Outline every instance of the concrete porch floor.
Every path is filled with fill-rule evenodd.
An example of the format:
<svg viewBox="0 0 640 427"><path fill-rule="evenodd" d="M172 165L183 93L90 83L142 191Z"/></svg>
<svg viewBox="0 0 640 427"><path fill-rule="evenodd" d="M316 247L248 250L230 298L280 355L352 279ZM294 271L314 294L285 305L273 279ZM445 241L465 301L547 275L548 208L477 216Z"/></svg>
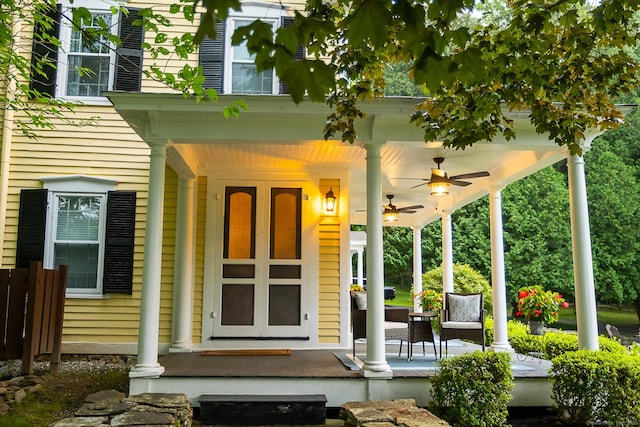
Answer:
<svg viewBox="0 0 640 427"><path fill-rule="evenodd" d="M435 369L411 368L411 362L401 369L392 370L392 378L366 378L361 370L348 370L336 356L336 352L351 354L351 349L324 349L320 350L293 350L290 355L203 356L201 352L183 353L173 353L159 357L159 362L166 370L159 378L131 378L130 393L157 392L186 393L193 407L199 407L198 398L202 395L225 394L323 394L327 396L327 407L336 408L347 402L407 398L414 398L419 406L426 406L430 401L431 388L428 378L435 374ZM551 362L533 357L513 353L512 357L514 381L512 406L551 406L551 388L547 375ZM453 345L449 345L449 356L479 350L479 345L452 341ZM389 342L386 346L387 358L398 357L398 343ZM356 354L365 354L366 343L360 342L356 344ZM413 353L415 357L422 356L422 344L415 343ZM432 344L427 343L425 352L433 357ZM403 358L406 358L406 343L403 348Z"/></svg>

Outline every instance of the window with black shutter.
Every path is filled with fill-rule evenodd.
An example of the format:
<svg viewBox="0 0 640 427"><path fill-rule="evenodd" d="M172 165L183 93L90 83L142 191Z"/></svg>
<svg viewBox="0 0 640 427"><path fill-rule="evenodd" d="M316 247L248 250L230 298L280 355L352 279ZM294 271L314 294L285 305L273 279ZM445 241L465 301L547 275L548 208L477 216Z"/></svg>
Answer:
<svg viewBox="0 0 640 427"><path fill-rule="evenodd" d="M20 204L16 254L16 268L28 268L31 261L43 261L45 246L45 236L47 220L47 211L48 191L45 189L22 189L20 197Z"/></svg>
<svg viewBox="0 0 640 427"><path fill-rule="evenodd" d="M295 52L294 57L296 60L300 60L304 59L306 55L304 47L300 45ZM291 25L294 21L294 17L284 16L281 20L281 25L284 27ZM279 94L289 94L288 88L285 82L280 81L279 90Z"/></svg>
<svg viewBox="0 0 640 427"><path fill-rule="evenodd" d="M63 263L69 267L67 294L80 297L112 293L132 294L133 260L135 229L136 192L110 191L106 193L90 193L84 194L42 189L26 189L21 191L16 259L16 266L23 268L28 266L31 260L42 261L45 268L56 268ZM106 230L103 236L97 231L101 229ZM96 255L103 253L102 260Z"/></svg>
<svg viewBox="0 0 640 427"><path fill-rule="evenodd" d="M70 26L72 9L59 6L55 8L48 8L44 10L51 22L51 26L38 25L34 28L35 34L32 48L33 58L31 89L50 97L77 99L100 98L105 90L115 90L139 92L141 88L144 29L139 23L140 16L139 9L129 9L129 14L120 14L117 34L123 45L117 48L115 64L107 62L110 50L117 47L108 44L104 35L97 38L88 36L89 32L82 32ZM91 10L92 18L83 19L81 26L87 29L95 28L97 19L103 19L110 22L113 18L109 9L100 11ZM47 61L42 73L36 72L35 64L43 59ZM113 73L113 86L107 85L110 79L104 76ZM76 71L84 68L92 69L93 73ZM51 42L51 38L58 39L60 47Z"/></svg>
<svg viewBox="0 0 640 427"><path fill-rule="evenodd" d="M202 68L205 79L204 88L214 88L219 94L223 94L224 70L224 57L225 35L225 25L224 21L216 21L216 38L212 39L207 36L202 42L199 49L199 63Z"/></svg>
<svg viewBox="0 0 640 427"><path fill-rule="evenodd" d="M119 36L122 44L116 50L116 60L114 85L113 90L122 91L139 92L141 88L142 62L143 54L144 28L141 21L142 17L137 9L130 8L128 14L121 15L119 27Z"/></svg>
<svg viewBox="0 0 640 427"><path fill-rule="evenodd" d="M104 260L103 293L121 293L132 294L133 257L134 249L135 226L136 193L132 192L117 191L108 193Z"/></svg>

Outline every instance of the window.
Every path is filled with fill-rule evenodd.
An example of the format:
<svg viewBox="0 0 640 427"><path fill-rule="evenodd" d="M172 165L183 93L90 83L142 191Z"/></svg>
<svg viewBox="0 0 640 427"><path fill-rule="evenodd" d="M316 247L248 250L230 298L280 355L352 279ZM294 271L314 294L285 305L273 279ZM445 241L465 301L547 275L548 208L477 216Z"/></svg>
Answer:
<svg viewBox="0 0 640 427"><path fill-rule="evenodd" d="M245 44L237 45L232 45L231 38L236 29L249 24L258 18L264 22L271 23L275 32L280 27L290 25L294 18L286 15L286 10L278 4L245 3L241 12L232 11L226 22L218 21L216 25L216 39L205 38L200 46L199 55L199 64L203 69L205 79L204 88L213 88L221 94L284 94L288 93L286 86L279 81L272 69L257 74L253 56L249 54ZM305 55L304 49L300 47L295 55L297 59L303 59Z"/></svg>
<svg viewBox="0 0 640 427"><path fill-rule="evenodd" d="M81 195L58 193L53 193L53 219L50 223L52 226L50 231L52 244L47 246L50 250L46 251L43 263L45 267L57 268L61 265L69 265L67 287L68 293L91 294L101 294L101 283L98 279L102 277L102 265L99 261L103 252L103 240L105 215L104 213L106 194L85 194Z"/></svg>
<svg viewBox="0 0 640 427"><path fill-rule="evenodd" d="M114 66L115 46L110 43L106 34L101 34L96 38L91 35L103 28L110 28L115 35L112 13L107 12L92 12L91 16L83 18L81 29L73 28L68 21L63 21L60 40L62 44L59 58L60 70L67 70L58 74L60 88L63 97L71 98L82 97L100 97L102 93L111 88ZM67 16L71 14L71 9L68 10Z"/></svg>
<svg viewBox="0 0 640 427"><path fill-rule="evenodd" d="M230 72L228 72L231 76L231 94L274 94L274 75L273 70L268 70L258 73L254 61L255 55L250 54L246 46L245 42L239 45L231 45L230 50ZM229 33L232 35L234 31L241 27L249 25L252 21L248 19L231 19L231 28L234 30ZM265 22L272 23L275 32L276 24L276 20L267 21Z"/></svg>
<svg viewBox="0 0 640 427"><path fill-rule="evenodd" d="M38 26L34 29L35 35L32 49L34 61L47 57L58 66L44 66L44 75L35 72L30 86L45 96L64 98L92 103L106 103L103 92L111 90L131 91L135 92L140 91L142 71L142 45L144 37L143 26L133 24L139 17L137 9L129 9L129 13L113 15L108 7L109 3L86 0L79 0L65 6L60 5L49 13L53 25L49 27ZM86 6L92 13L82 19L82 31L71 25L72 6ZM108 41L108 37L104 34L95 39L90 36L91 31L99 28L109 28L113 34L118 36L123 44L117 47ZM50 37L55 37L60 41L60 46L50 42Z"/></svg>
<svg viewBox="0 0 640 427"><path fill-rule="evenodd" d="M41 190L21 190L16 265L19 269L27 267L32 260L42 261L45 268L56 268L60 265L68 265L67 296L84 297L98 297L107 293L132 293L132 278L136 196L134 192L114 191L115 181L82 176L43 178L45 188Z"/></svg>

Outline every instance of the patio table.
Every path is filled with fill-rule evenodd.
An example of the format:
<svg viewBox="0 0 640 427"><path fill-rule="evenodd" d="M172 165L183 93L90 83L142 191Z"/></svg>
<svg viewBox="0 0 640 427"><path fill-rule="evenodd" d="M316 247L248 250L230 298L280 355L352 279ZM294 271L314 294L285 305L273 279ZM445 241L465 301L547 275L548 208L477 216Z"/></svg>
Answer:
<svg viewBox="0 0 640 427"><path fill-rule="evenodd" d="M425 342L432 342L436 359L438 357L431 323L431 319L435 319L437 317L436 313L429 311L425 312L413 312L409 314L409 327L408 360L411 361L413 354L413 344L417 342L422 342L423 348L423 354L425 354Z"/></svg>

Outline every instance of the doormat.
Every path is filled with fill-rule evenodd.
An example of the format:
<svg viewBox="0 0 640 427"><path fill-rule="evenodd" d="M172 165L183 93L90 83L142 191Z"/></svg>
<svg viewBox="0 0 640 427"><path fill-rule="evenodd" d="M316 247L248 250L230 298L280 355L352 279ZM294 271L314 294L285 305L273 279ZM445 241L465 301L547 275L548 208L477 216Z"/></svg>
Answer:
<svg viewBox="0 0 640 427"><path fill-rule="evenodd" d="M291 356L291 349L230 349L228 350L209 350L201 352L201 356L261 356L266 355L271 356L275 355L284 356Z"/></svg>

